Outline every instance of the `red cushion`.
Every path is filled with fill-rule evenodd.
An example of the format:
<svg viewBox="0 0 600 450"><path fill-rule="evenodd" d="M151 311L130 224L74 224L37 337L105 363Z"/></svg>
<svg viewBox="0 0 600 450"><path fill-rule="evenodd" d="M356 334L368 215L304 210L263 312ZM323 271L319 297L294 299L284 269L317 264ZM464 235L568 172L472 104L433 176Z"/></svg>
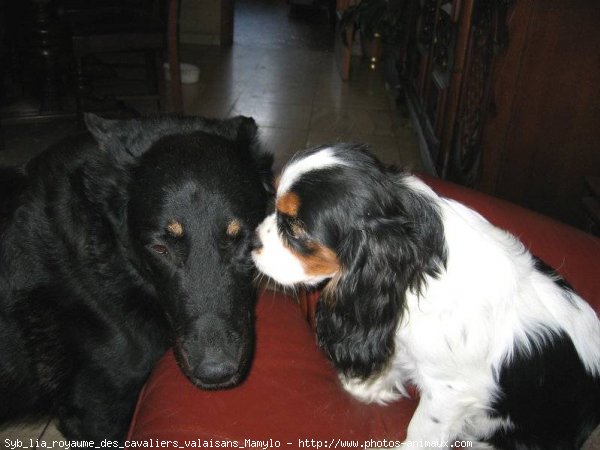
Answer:
<svg viewBox="0 0 600 450"><path fill-rule="evenodd" d="M184 440L202 439L237 440L242 446L244 439L275 439L281 441L283 448L290 442L297 449L299 439L319 440L346 439L367 440L372 438L387 439L403 439L406 427L416 406L416 401L407 399L388 406L366 405L360 403L342 390L332 367L315 344L315 337L295 302L280 294L267 291L261 293L257 308L257 332L255 356L248 378L238 387L222 391L203 391L195 387L182 375L170 351L161 359L140 395L128 438L134 440L159 439L163 440L176 439L182 446Z"/></svg>
<svg viewBox="0 0 600 450"><path fill-rule="evenodd" d="M315 344L314 334L306 320L313 314L316 294L302 295L300 304L304 311L287 297L267 291L261 294L257 308L257 336L255 360L247 380L240 386L230 390L210 392L199 390L189 383L181 373L169 351L158 364L140 395L137 408L130 428L129 439L176 439L182 446L184 440L199 439L237 440L241 447L244 439L275 439L281 441L283 447L297 448L299 439L331 440L336 439L402 439L417 402L405 399L385 407L361 404L342 390L332 367ZM596 310L600 310L600 240L570 227L514 205L456 185L425 177L427 182L442 195L455 198L479 211L493 223L514 233L538 256L557 269Z"/></svg>

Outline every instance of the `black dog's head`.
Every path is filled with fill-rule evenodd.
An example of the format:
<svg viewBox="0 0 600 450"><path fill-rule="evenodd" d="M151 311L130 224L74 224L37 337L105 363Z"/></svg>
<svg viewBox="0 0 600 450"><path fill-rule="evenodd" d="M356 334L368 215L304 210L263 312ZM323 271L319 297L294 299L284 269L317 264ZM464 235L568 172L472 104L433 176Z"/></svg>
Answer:
<svg viewBox="0 0 600 450"><path fill-rule="evenodd" d="M418 293L427 277L436 275L445 262L445 243L442 223L433 192L414 177L384 167L362 146L339 144L333 147L320 148L297 154L285 168L278 182L275 213L266 218L257 230L261 246L254 250L253 257L258 269L284 285L298 284L323 285L323 293L317 312L317 331L320 343L340 371L351 377L367 378L385 367L394 351L394 336L403 312L408 291Z"/></svg>
<svg viewBox="0 0 600 450"><path fill-rule="evenodd" d="M269 181L271 157L259 152L256 141L257 128L253 120L241 117L228 120L165 117L123 122L109 121L88 115L86 122L102 151L112 155L119 167L124 166L124 195L106 195L107 210L113 211L115 227L124 231L121 238L130 249L130 258L144 280L151 284L170 324L174 335L174 349L179 365L192 382L203 388L227 387L240 381L248 367L253 347L253 312L256 293L253 283L253 267L250 254L254 230L264 215L267 193L264 187ZM106 184L119 182L106 178Z"/></svg>

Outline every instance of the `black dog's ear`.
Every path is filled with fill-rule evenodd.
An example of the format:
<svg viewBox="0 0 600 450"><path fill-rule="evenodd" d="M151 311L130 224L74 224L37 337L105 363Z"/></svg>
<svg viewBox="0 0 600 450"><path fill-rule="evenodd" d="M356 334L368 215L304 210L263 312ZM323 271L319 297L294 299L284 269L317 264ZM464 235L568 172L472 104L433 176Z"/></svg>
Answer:
<svg viewBox="0 0 600 450"><path fill-rule="evenodd" d="M246 143L247 145L251 145L257 137L258 133L258 127L254 119L250 117L242 116L236 116L228 120L236 131L236 140L241 143Z"/></svg>
<svg viewBox="0 0 600 450"><path fill-rule="evenodd" d="M99 147L105 154L108 158L112 158L119 166L133 162L139 156L150 147L151 143L162 133L161 123L157 121L153 124L151 120L129 119L107 119L92 113L86 113L84 116L84 121L88 130L91 134Z"/></svg>
<svg viewBox="0 0 600 450"><path fill-rule="evenodd" d="M258 134L258 126L253 118L244 116L237 116L228 120L237 131L236 141L241 148L245 148L249 151L255 166L260 175L265 190L271 194L274 194L274 178L272 168L274 159L272 154L262 149Z"/></svg>
<svg viewBox="0 0 600 450"><path fill-rule="evenodd" d="M324 288L317 312L317 332L320 344L338 369L347 376L365 379L384 369L395 351L395 333L405 311L407 294L418 295L425 286L427 275L436 277L447 260L441 218L431 203L417 195L402 193L394 202L397 206L395 213L388 212L378 216L371 215L343 240L339 253L342 269Z"/></svg>
<svg viewBox="0 0 600 450"><path fill-rule="evenodd" d="M120 122L117 120L106 119L92 113L84 113L84 119L85 125L96 141L101 146L109 140Z"/></svg>
<svg viewBox="0 0 600 450"><path fill-rule="evenodd" d="M106 119L91 113L84 113L84 121L87 128L102 151L92 153L84 167L83 183L88 197L91 201L101 207L104 217L114 226L115 230L122 230L126 212L126 198L124 194L124 187L129 183L129 176L126 165L131 162L132 158L126 145L115 145L120 142L127 143L122 138L124 120Z"/></svg>

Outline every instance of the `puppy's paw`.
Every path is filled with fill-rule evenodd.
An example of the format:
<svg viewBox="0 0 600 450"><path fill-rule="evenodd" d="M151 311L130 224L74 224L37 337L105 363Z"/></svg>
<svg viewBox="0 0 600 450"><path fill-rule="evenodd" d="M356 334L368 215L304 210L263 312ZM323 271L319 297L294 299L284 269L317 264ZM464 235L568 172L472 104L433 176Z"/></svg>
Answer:
<svg viewBox="0 0 600 450"><path fill-rule="evenodd" d="M357 378L340 375L340 380L344 389L360 401L367 403L387 404L396 400L405 395L391 379L380 377L370 378L365 380Z"/></svg>

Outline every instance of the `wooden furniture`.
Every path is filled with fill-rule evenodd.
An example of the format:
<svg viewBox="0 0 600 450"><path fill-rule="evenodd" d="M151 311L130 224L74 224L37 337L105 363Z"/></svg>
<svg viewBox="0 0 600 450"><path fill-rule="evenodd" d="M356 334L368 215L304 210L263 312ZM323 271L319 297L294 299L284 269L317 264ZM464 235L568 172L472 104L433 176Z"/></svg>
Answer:
<svg viewBox="0 0 600 450"><path fill-rule="evenodd" d="M64 75L68 66L68 54L63 45L65 37L56 12L57 1L53 0L0 1L0 116L2 120L41 119L72 116L74 112L69 109L69 101L65 96L67 85Z"/></svg>
<svg viewBox="0 0 600 450"><path fill-rule="evenodd" d="M413 15L400 62L404 91L421 137L422 147L433 171L443 177L510 200L575 225L581 225L583 216L584 177L600 175L600 3L596 0L408 0L414 2Z"/></svg>
<svg viewBox="0 0 600 450"><path fill-rule="evenodd" d="M181 0L180 31L180 42L187 44L202 45L210 45L227 46L233 44L234 32L234 18L235 0Z"/></svg>
<svg viewBox="0 0 600 450"><path fill-rule="evenodd" d="M355 7L360 7L361 0L336 0L334 14L336 30L334 50L336 63L340 76L343 81L349 81L352 76L352 64L354 48L357 42L360 46L361 56L369 58L369 69L376 70L380 67L383 51L383 36L377 32L372 35L365 34L364 30L361 30L359 21L355 23L344 15L349 9ZM357 35L360 39L355 42Z"/></svg>
<svg viewBox="0 0 600 450"><path fill-rule="evenodd" d="M65 0L65 15L69 25L77 77L77 92L78 108L81 112L87 109L85 101L90 89L84 66L84 58L96 54L120 52L145 52L148 78L155 98L160 99L157 72L162 70L162 57L156 59L166 48L170 67L170 78L172 102L171 109L180 113L182 106L179 66L177 28L179 0L170 0L166 3L159 0L128 0L115 3L107 0L88 2L80 0Z"/></svg>
<svg viewBox="0 0 600 450"><path fill-rule="evenodd" d="M343 81L347 81L350 79L352 52L354 33L354 27L352 24L342 25L340 22L342 16L345 10L356 4L358 0L336 0L336 6L335 10L336 18L336 35L334 50L336 64L338 68L340 76Z"/></svg>
<svg viewBox="0 0 600 450"><path fill-rule="evenodd" d="M586 191L582 201L585 213L584 229L590 233L600 236L600 177L586 177L585 181Z"/></svg>
<svg viewBox="0 0 600 450"><path fill-rule="evenodd" d="M179 70L178 43L178 12L179 0L27 0L23 1L0 2L0 116L3 121L40 120L74 116L88 109L92 105L85 105L89 91L89 71L84 70L83 58L105 52L134 51L146 51L150 87L144 97L159 99L164 90L156 77L162 70L162 57L157 59L158 54L167 54L171 69L170 93L171 105L162 104L160 109L180 112L182 108L180 77L175 72ZM121 98L130 97L127 88L120 88ZM112 101L101 106L118 106ZM109 83L123 82L115 77ZM137 88L137 84L128 83L130 87ZM111 84L109 90L114 90Z"/></svg>
<svg viewBox="0 0 600 450"><path fill-rule="evenodd" d="M167 11L167 51L169 67L171 102L171 108L173 112L183 113L183 106L181 80L179 54L179 0L168 0Z"/></svg>

